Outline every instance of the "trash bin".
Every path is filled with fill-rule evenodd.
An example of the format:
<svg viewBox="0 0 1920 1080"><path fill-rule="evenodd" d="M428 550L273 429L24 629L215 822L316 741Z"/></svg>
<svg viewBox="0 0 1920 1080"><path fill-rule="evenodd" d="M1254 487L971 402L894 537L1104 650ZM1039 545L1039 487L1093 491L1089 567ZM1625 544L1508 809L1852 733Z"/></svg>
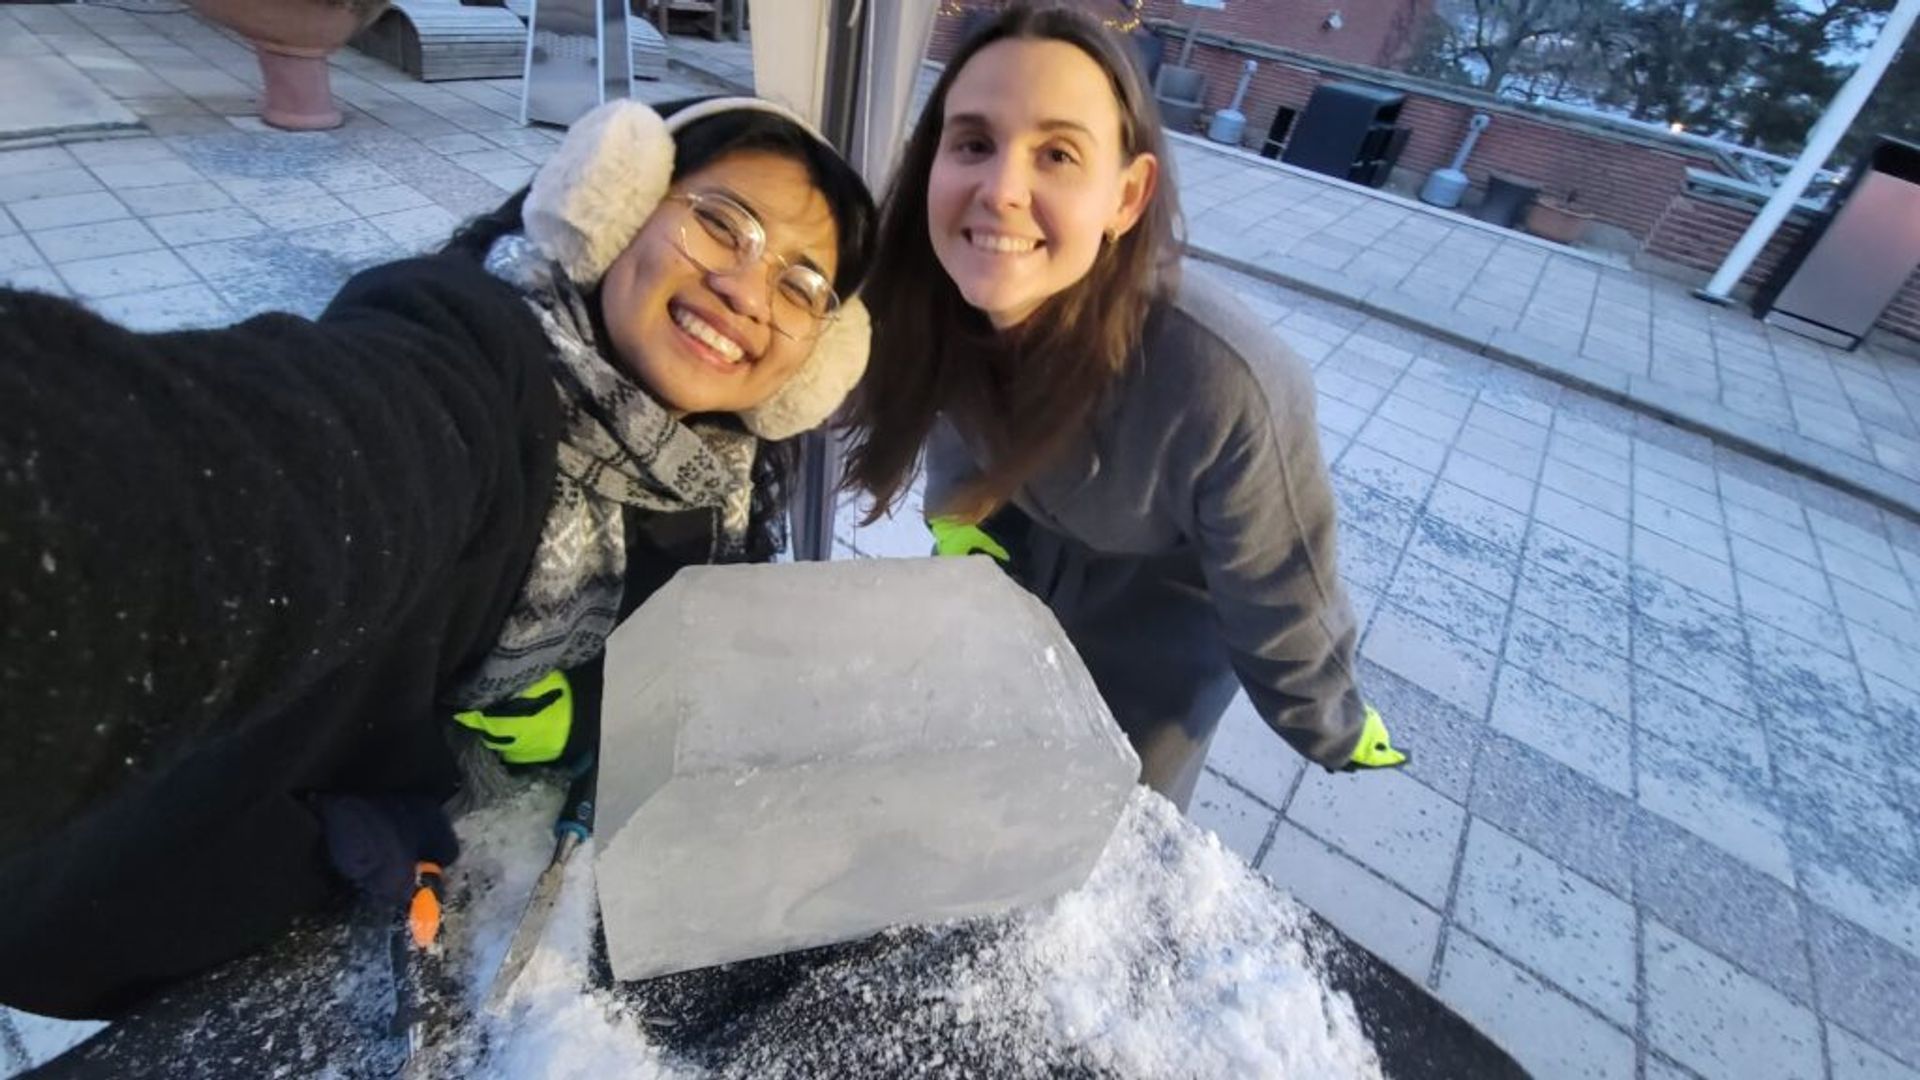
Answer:
<svg viewBox="0 0 1920 1080"><path fill-rule="evenodd" d="M1286 163L1374 187L1384 184L1405 137L1395 138L1396 126L1406 95L1399 91L1358 83L1332 82L1316 87L1287 142L1281 160Z"/></svg>
<svg viewBox="0 0 1920 1080"><path fill-rule="evenodd" d="M1754 312L1767 322L1806 337L1849 349L1857 347L1920 264L1920 145L1883 136L1860 158L1822 216L1810 227L1755 294Z"/></svg>

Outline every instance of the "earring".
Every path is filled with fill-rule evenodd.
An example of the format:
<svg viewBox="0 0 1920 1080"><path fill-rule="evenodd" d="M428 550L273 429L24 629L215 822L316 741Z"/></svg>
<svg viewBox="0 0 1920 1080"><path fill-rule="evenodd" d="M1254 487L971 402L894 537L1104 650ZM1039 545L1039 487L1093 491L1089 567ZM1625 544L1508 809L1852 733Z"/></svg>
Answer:
<svg viewBox="0 0 1920 1080"><path fill-rule="evenodd" d="M1111 227L1105 231L1104 235L1106 243L1110 246L1117 242L1119 231L1117 228Z"/></svg>

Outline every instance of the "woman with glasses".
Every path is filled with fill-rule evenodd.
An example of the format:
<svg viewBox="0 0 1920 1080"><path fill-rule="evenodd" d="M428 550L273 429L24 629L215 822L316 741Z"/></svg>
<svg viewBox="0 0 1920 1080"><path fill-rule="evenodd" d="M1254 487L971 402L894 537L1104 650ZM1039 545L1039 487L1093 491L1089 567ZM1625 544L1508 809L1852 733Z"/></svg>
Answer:
<svg viewBox="0 0 1920 1080"><path fill-rule="evenodd" d="M377 895L404 888L415 859L445 862L458 852L441 805L461 784L454 713L512 761L551 760L592 732L551 723L556 702L591 720L597 658L614 625L684 564L769 558L779 545L787 440L829 416L865 368L868 328L854 294L868 266L872 202L857 173L792 113L756 99L727 97L655 110L622 100L578 121L527 190L461 231L440 254L373 268L351 279L315 321L272 313L220 330L135 334L53 296L0 289L0 695L8 720L0 767L0 1003L65 1018L114 1015L157 987L250 949L354 883Z"/></svg>

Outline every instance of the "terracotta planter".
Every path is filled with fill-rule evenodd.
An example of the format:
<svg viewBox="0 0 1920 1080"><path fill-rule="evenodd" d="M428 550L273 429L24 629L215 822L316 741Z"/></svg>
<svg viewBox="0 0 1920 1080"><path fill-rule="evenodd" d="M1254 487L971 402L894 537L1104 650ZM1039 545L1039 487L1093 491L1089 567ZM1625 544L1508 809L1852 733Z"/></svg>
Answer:
<svg viewBox="0 0 1920 1080"><path fill-rule="evenodd" d="M263 76L264 92L259 115L267 123L287 130L314 130L338 127L344 119L331 98L327 59L387 8L386 0L351 0L347 3L324 0L189 0L190 6L202 16L243 36L254 48Z"/></svg>
<svg viewBox="0 0 1920 1080"><path fill-rule="evenodd" d="M1536 201L1529 207L1525 220L1525 226L1530 233L1562 244L1573 245L1583 236L1593 216L1559 204Z"/></svg>

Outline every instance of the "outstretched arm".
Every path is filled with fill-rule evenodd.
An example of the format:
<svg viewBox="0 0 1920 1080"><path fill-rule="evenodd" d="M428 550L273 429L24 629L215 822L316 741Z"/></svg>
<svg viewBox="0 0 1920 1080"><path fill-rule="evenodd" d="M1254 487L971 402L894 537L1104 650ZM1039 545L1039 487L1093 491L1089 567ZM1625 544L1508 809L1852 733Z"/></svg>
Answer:
<svg viewBox="0 0 1920 1080"><path fill-rule="evenodd" d="M444 257L381 266L350 281L319 321L269 314L221 331L134 334L56 298L0 289L0 739L0 857L115 791L161 769L352 660L447 578L501 504L524 497L525 456L542 452L518 419L527 395L548 395L544 336L516 296L471 264Z"/></svg>

